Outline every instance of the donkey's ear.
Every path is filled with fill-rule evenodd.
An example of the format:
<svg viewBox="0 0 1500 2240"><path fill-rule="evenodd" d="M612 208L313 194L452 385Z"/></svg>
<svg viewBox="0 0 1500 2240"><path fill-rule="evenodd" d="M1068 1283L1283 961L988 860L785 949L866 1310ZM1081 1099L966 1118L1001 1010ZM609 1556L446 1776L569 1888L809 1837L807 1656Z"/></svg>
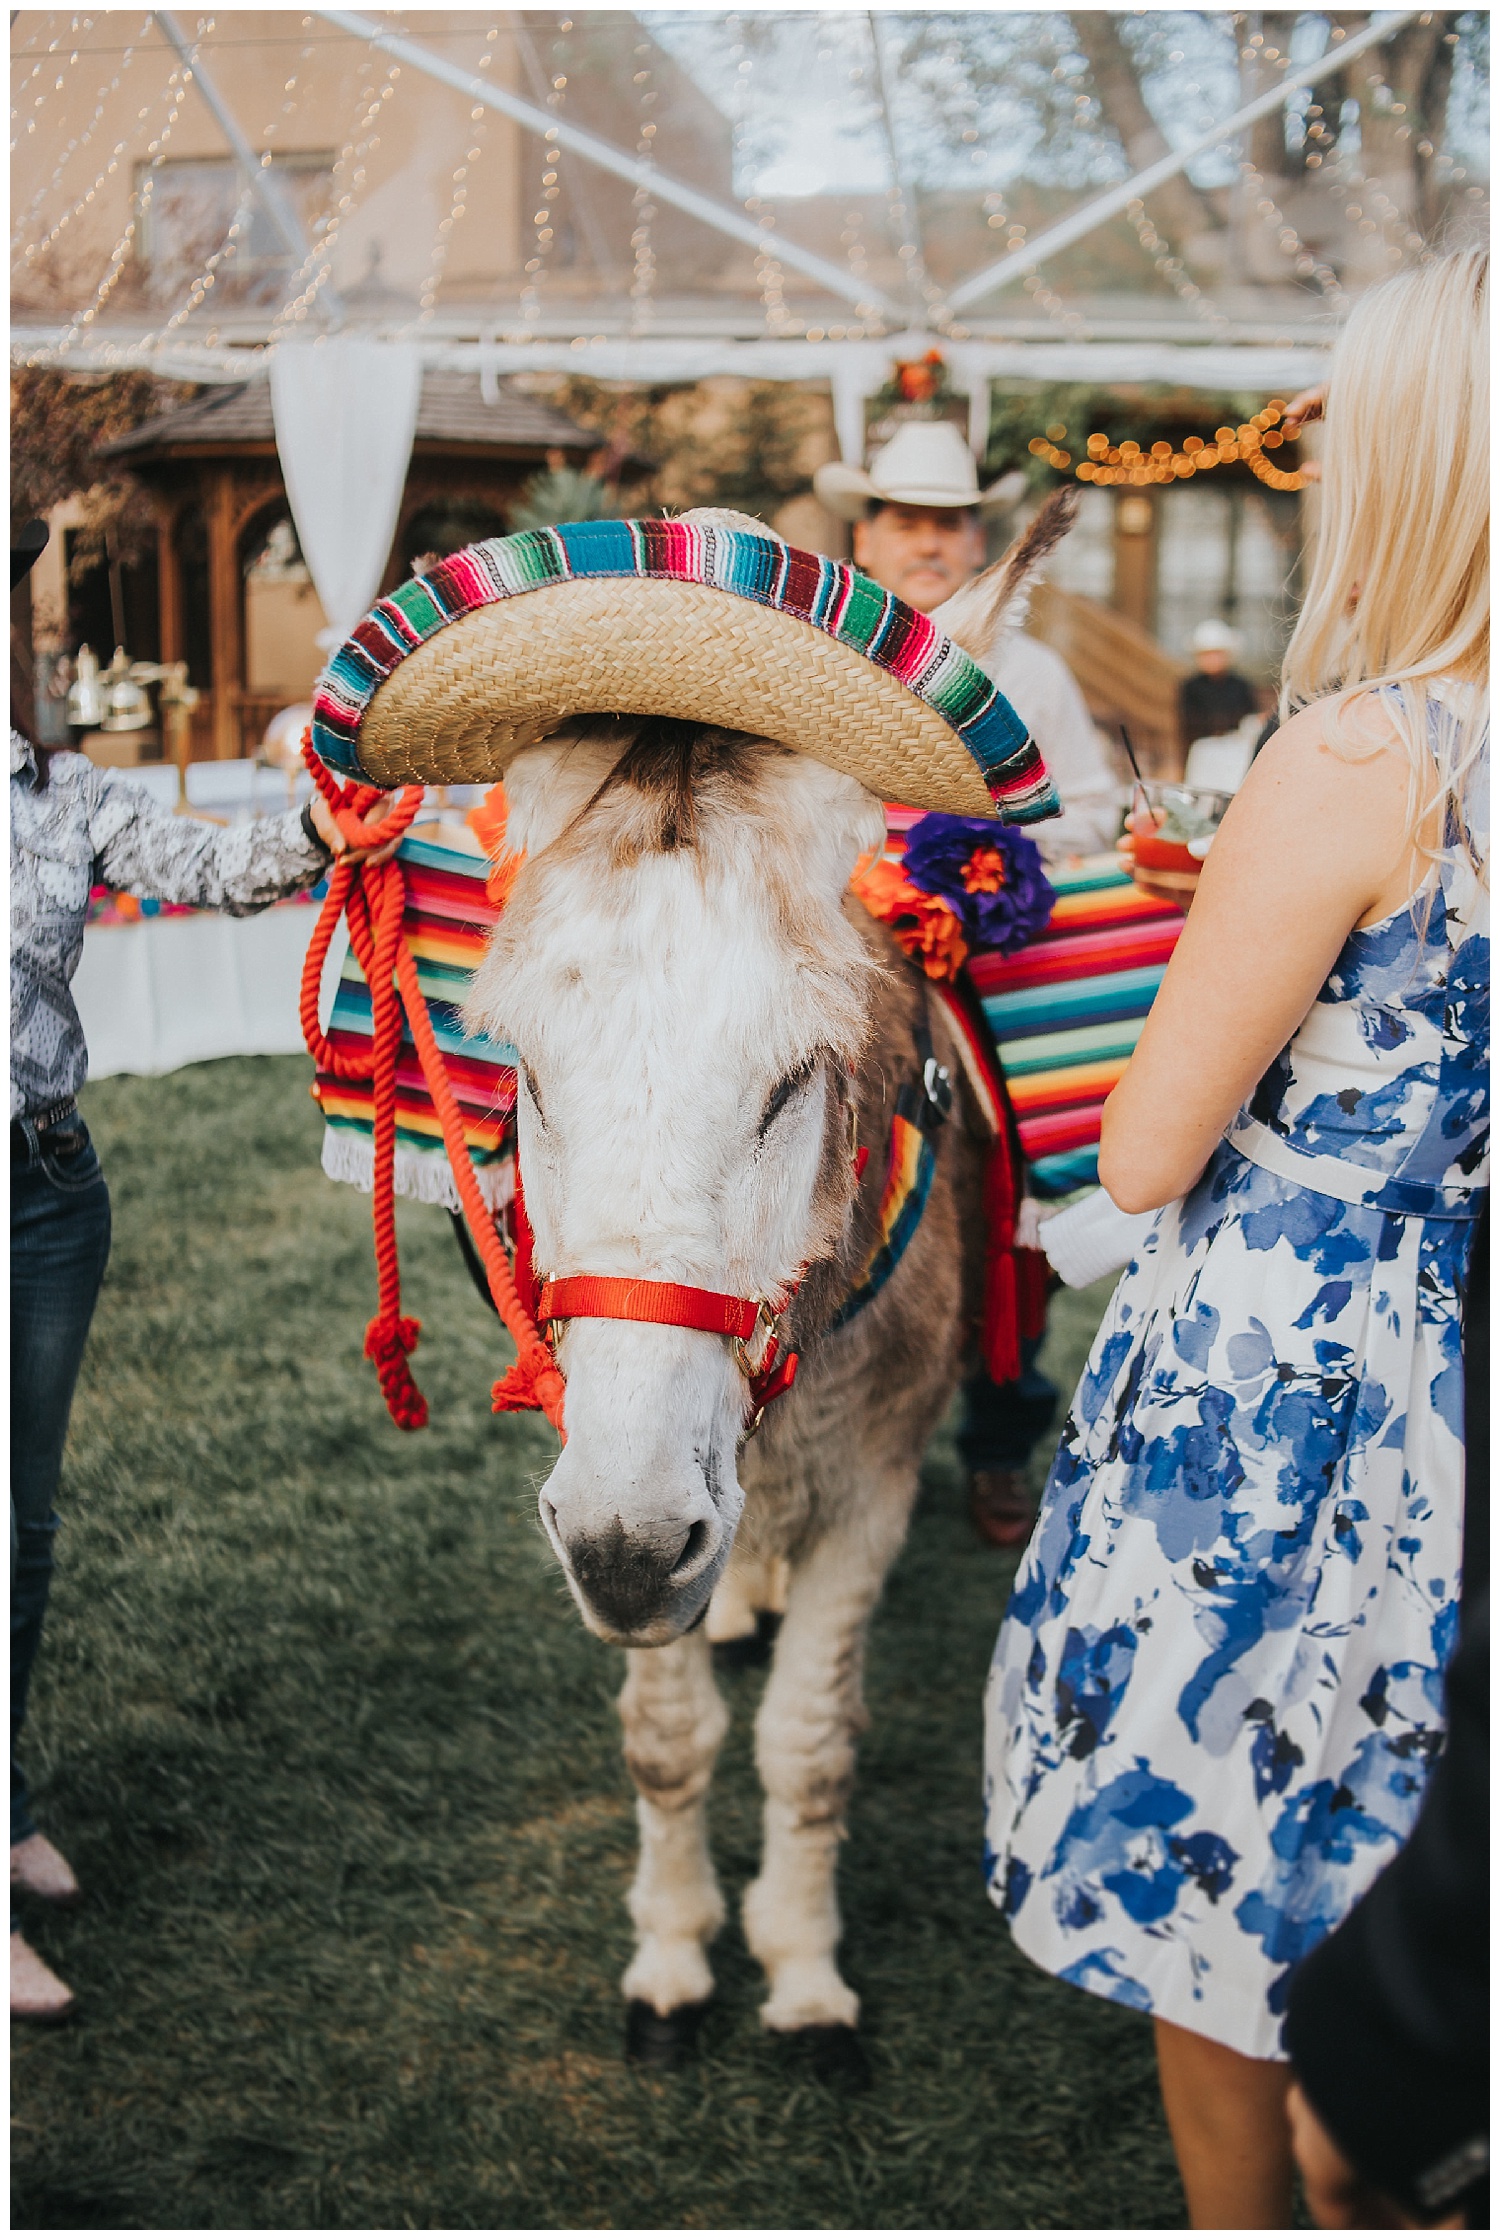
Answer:
<svg viewBox="0 0 1500 2240"><path fill-rule="evenodd" d="M1035 571L1071 528L1077 511L1078 491L1069 485L1053 492L1009 551L930 614L931 621L983 665L1000 628L1020 628L1026 617Z"/></svg>

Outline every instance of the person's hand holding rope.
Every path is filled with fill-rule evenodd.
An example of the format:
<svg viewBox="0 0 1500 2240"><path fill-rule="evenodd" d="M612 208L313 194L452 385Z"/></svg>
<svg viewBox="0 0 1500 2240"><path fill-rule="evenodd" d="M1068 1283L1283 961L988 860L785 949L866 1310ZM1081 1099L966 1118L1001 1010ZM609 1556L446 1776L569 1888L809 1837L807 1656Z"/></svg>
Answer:
<svg viewBox="0 0 1500 2240"><path fill-rule="evenodd" d="M321 792L316 792L309 806L310 820L318 835L336 861L346 860L351 864L367 862L378 866L391 858L400 844L401 833L380 845L356 846L342 828L335 812ZM378 798L361 813L360 822L366 827L377 826L389 817L401 799L400 794L388 794Z"/></svg>

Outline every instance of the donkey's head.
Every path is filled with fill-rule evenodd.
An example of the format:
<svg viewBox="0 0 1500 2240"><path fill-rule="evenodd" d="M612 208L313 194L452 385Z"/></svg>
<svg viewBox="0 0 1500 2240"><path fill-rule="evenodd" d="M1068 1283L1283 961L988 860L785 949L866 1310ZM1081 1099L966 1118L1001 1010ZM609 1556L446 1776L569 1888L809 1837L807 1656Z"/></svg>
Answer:
<svg viewBox="0 0 1500 2240"><path fill-rule="evenodd" d="M875 968L840 906L855 861L883 837L881 807L858 783L803 755L737 734L654 718L603 723L524 751L508 770L509 843L527 854L493 945L474 982L470 1016L519 1051L518 1149L539 1274L651 1278L773 1301L837 1242L850 1200L848 1077L865 1034ZM735 1466L748 1408L746 1378L724 1338L675 1327L582 1318L562 1327L568 1441L541 1495L542 1521L588 1624L604 1638L650 1645L674 1638L700 1621L730 1549L743 1501Z"/></svg>

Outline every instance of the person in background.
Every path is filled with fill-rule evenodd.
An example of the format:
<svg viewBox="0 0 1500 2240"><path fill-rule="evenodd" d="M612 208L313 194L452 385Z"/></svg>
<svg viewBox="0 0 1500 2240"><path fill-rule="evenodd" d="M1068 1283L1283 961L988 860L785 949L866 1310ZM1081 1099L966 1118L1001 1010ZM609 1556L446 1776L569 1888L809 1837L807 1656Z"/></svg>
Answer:
<svg viewBox="0 0 1500 2240"><path fill-rule="evenodd" d="M59 1522L54 1505L74 1388L110 1245L110 1193L75 1098L87 1075L87 1052L70 985L80 959L91 886L99 882L132 894L245 916L314 884L347 845L320 795L306 809L228 829L163 810L121 770L98 768L78 752L42 749L31 736L26 681L12 657L11 802L11 2013L16 2017L55 2022L71 2011L74 1995L30 1946L15 1920L16 1895L60 1905L77 1902L80 1887L65 1857L37 1827L17 1750L43 1630ZM46 542L45 525L33 522L12 547L12 588L22 580Z"/></svg>
<svg viewBox="0 0 1500 2240"><path fill-rule="evenodd" d="M814 475L815 493L829 511L852 522L854 564L885 588L924 614L939 607L986 564L985 515L1013 505L1020 479L1008 477L981 493L973 454L950 422L907 422L864 472L837 463L825 464ZM1063 802L1063 816L1037 828L1034 837L1049 859L1107 849L1119 826L1119 785L1077 684L1061 657L1018 627L1002 626L983 664L1039 742ZM999 1386L980 1371L967 1381L959 1447L968 1472L970 1513L981 1536L997 1547L1018 1547L1028 1537L1036 1510L1029 1477L1031 1456L1054 1422L1059 1392L1035 1365L1045 1337L1024 1344L1020 1378Z"/></svg>
<svg viewBox="0 0 1500 2240"><path fill-rule="evenodd" d="M1234 733L1245 716L1256 712L1256 695L1249 681L1232 666L1241 646L1237 633L1222 621L1210 619L1197 626L1190 641L1195 660L1195 670L1183 679L1179 689L1179 721L1184 751L1199 739Z"/></svg>
<svg viewBox="0 0 1500 2240"><path fill-rule="evenodd" d="M1443 1679L1459 1614L1465 1532L1462 1318L1488 1170L1488 257L1475 250L1413 268L1362 296L1337 343L1328 400L1321 532L1283 672L1283 720L1218 826L1185 927L1128 1070L1105 1106L1099 1176L1117 1206L1154 1217L1096 1335L1001 1632L987 1701L987 1881L1020 1949L1058 1978L1153 2016L1163 2100L1195 2228L1286 2228L1295 2172L1284 2020L1297 1969L1334 1932L1410 1837L1444 1741ZM1367 1986L1356 2030L1387 1987Z"/></svg>
<svg viewBox="0 0 1500 2240"><path fill-rule="evenodd" d="M1464 1318L1465 1495L1463 1581L1458 1645L1446 1678L1447 1738L1412 1838L1331 1937L1298 1968L1289 1990L1286 2035L1294 2072L1289 2101L1293 2146L1314 2220L1329 2228L1488 2227L1489 2011L1487 1958L1489 1900L1488 1781L1489 1211L1476 1224Z"/></svg>

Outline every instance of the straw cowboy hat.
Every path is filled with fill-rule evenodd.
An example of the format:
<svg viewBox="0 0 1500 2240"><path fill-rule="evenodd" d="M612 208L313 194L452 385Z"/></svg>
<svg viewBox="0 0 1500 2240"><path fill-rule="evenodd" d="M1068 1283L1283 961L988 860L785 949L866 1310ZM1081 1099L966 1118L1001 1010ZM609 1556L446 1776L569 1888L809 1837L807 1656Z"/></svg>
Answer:
<svg viewBox="0 0 1500 2240"><path fill-rule="evenodd" d="M599 714L675 716L775 740L853 776L884 800L1023 823L1057 813L1057 796L1028 728L977 662L932 622L846 564L791 547L756 522L738 514L702 510L675 520L576 522L491 540L458 552L381 600L334 655L315 688L313 744L330 767L377 784L493 782L522 748Z"/></svg>
<svg viewBox="0 0 1500 2240"><path fill-rule="evenodd" d="M928 509L966 508L988 513L1013 505L1026 488L1024 475L1012 472L981 493L973 455L958 429L949 421L913 421L903 424L889 443L873 457L868 472L837 462L826 463L814 472L814 494L832 514L849 521L863 520L873 507L889 503Z"/></svg>

